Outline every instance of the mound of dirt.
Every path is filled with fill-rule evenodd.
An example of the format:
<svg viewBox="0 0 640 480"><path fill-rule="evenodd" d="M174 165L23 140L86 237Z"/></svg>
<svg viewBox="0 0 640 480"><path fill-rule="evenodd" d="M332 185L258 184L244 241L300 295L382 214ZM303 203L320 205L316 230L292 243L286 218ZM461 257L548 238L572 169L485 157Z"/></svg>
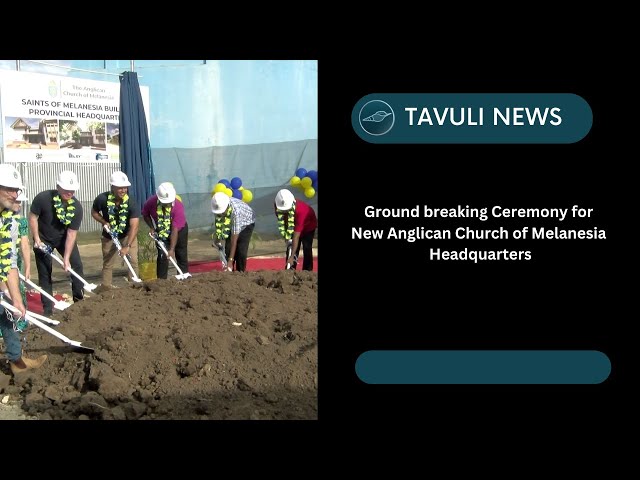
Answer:
<svg viewBox="0 0 640 480"><path fill-rule="evenodd" d="M8 388L22 395L24 412L42 419L317 419L317 273L310 272L265 271L239 273L209 272L184 280L157 280L93 295L61 312L54 310L53 318L62 322L55 329L69 338L96 349L92 354L78 352L74 347L33 325L26 330L25 352L31 359L46 353L49 359L40 369L16 375ZM7 364L2 371L10 374Z"/></svg>

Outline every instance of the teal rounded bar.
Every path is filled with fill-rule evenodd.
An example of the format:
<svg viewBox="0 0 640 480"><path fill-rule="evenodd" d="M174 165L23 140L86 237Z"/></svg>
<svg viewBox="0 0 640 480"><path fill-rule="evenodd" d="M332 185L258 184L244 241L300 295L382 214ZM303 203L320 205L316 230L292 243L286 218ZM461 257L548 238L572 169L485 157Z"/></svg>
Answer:
<svg viewBox="0 0 640 480"><path fill-rule="evenodd" d="M593 116L591 108L585 99L572 93L422 93L381 93L365 95L354 106L351 117L353 129L360 138L370 143L483 144L568 144L578 142L588 134L592 126Z"/></svg>
<svg viewBox="0 0 640 480"><path fill-rule="evenodd" d="M609 377L611 370L611 362L605 353L594 350L370 350L361 354L355 364L355 371L361 381L368 384L598 384L603 382Z"/></svg>

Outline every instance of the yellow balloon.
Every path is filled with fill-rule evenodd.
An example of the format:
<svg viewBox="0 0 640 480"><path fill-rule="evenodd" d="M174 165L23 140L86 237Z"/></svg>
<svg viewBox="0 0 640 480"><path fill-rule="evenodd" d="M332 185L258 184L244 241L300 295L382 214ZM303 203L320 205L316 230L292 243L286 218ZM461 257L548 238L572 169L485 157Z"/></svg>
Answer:
<svg viewBox="0 0 640 480"><path fill-rule="evenodd" d="M304 193L307 198L312 198L315 194L316 193L314 188L313 187L309 187L304 190ZM307 177L306 177L304 178L309 178Z"/></svg>
<svg viewBox="0 0 640 480"><path fill-rule="evenodd" d="M301 181L300 177L296 176L293 176L290 180L290 185L293 186L299 186L299 185Z"/></svg>
<svg viewBox="0 0 640 480"><path fill-rule="evenodd" d="M232 189L227 187L225 187L224 193L230 197L232 197L233 193Z"/></svg>
<svg viewBox="0 0 640 480"><path fill-rule="evenodd" d="M300 180L300 183L305 190L312 186L312 179L309 177L306 176Z"/></svg>
<svg viewBox="0 0 640 480"><path fill-rule="evenodd" d="M243 185L242 187L241 185L238 189L239 191L243 191L244 189Z"/></svg>
<svg viewBox="0 0 640 480"><path fill-rule="evenodd" d="M249 203L252 201L253 197L252 191L244 189L242 191L242 199L245 203Z"/></svg>
<svg viewBox="0 0 640 480"><path fill-rule="evenodd" d="M223 192L227 188L224 184L220 183L217 183L214 187L212 194L212 197L214 193Z"/></svg>

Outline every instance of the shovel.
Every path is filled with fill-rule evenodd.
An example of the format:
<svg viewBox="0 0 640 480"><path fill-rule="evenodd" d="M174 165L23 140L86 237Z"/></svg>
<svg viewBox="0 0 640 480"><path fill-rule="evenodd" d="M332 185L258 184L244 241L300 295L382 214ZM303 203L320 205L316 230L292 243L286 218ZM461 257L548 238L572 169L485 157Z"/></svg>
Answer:
<svg viewBox="0 0 640 480"><path fill-rule="evenodd" d="M124 260L132 275L132 279L134 282L141 283L142 281L136 274L129 260L129 255L127 255L121 258L125 259ZM116 234L109 229L108 231L121 257L122 246Z"/></svg>
<svg viewBox="0 0 640 480"><path fill-rule="evenodd" d="M72 305L67 302L58 300L54 297L49 294L33 282L29 280L21 273L19 273L20 279L25 283L38 291L42 295L54 302L54 308L60 310L64 310Z"/></svg>
<svg viewBox="0 0 640 480"><path fill-rule="evenodd" d="M227 269L228 265L228 264L224 250L224 249L221 243L217 243L212 245L217 248L219 253L219 257L222 265L222 269L223 271Z"/></svg>
<svg viewBox="0 0 640 480"><path fill-rule="evenodd" d="M149 234L154 240L159 247L167 258L169 258L178 272L178 275L175 275L176 279L182 280L192 276L190 273L183 273L177 264L173 257L169 256L168 252L164 244L158 237L159 236L152 234L150 231Z"/></svg>
<svg viewBox="0 0 640 480"><path fill-rule="evenodd" d="M287 262L286 265L286 269L293 269L295 270L297 264L297 260L298 258L295 254L292 259L293 260L293 264L291 264ZM292 243L291 241L287 241L286 253L285 254L285 259L288 259L292 252Z"/></svg>
<svg viewBox="0 0 640 480"><path fill-rule="evenodd" d="M285 261L287 261L289 257L291 253L292 249L292 242L288 241L287 240L287 245L285 255ZM291 265L287 262L286 265L286 269L290 269Z"/></svg>
<svg viewBox="0 0 640 480"><path fill-rule="evenodd" d="M97 288L97 285L89 283L85 280L70 267L69 267L68 271L83 283L85 289L90 292ZM64 268L64 263L53 251L51 247L43 243L39 248L44 252L48 254L57 262Z"/></svg>
<svg viewBox="0 0 640 480"><path fill-rule="evenodd" d="M53 325L58 325L61 323L57 320L51 319L42 315L32 312L27 310L27 314L37 319Z"/></svg>
<svg viewBox="0 0 640 480"><path fill-rule="evenodd" d="M92 348L84 346L80 342L72 340L47 325L34 317L32 313L28 312L25 316L25 318L28 322L33 324L53 335L57 337L66 343L76 348L80 353L92 353L96 350ZM3 299L0 304L15 314L20 315L20 311L5 301ZM48 319L51 323L53 320Z"/></svg>

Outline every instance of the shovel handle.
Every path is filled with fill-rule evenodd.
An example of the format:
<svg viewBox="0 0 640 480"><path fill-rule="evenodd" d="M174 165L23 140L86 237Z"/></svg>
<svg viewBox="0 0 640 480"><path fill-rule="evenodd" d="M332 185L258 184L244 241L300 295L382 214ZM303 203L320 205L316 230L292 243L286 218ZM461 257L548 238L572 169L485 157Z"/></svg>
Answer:
<svg viewBox="0 0 640 480"><path fill-rule="evenodd" d="M84 284L84 285L88 290L92 290L96 287L87 282L87 281L78 274L70 267L69 267L68 271ZM64 263L55 253L51 252L50 251L49 255L64 268Z"/></svg>
<svg viewBox="0 0 640 480"><path fill-rule="evenodd" d="M19 273L19 278L28 285L35 289L44 296L55 303L59 302L58 301L58 300L53 297L53 296L49 294L36 284L30 280L26 279L22 273Z"/></svg>
<svg viewBox="0 0 640 480"><path fill-rule="evenodd" d="M127 256L122 257L132 275L132 280L136 282L141 282L141 280L136 274L131 264L129 259L129 255L125 255ZM121 255L122 247L117 235L110 231L109 232L119 254Z"/></svg>
<svg viewBox="0 0 640 480"><path fill-rule="evenodd" d="M37 319L53 325L58 325L60 322L56 320L37 314L28 310L27 310L26 314Z"/></svg>
<svg viewBox="0 0 640 480"><path fill-rule="evenodd" d="M142 281L136 274L130 262L126 256L123 258L127 266L132 274L132 280L136 282L140 282Z"/></svg>
<svg viewBox="0 0 640 480"><path fill-rule="evenodd" d="M224 250L224 249L221 245L219 246L218 247L220 260L222 264L223 270L224 270L227 268L228 264Z"/></svg>
<svg viewBox="0 0 640 480"><path fill-rule="evenodd" d="M177 264L173 257L169 256L168 252L164 244L157 236L150 233L149 234L154 240L164 254L172 263L176 269L179 274L175 278L183 279L192 275L189 273L184 274Z"/></svg>
<svg viewBox="0 0 640 480"><path fill-rule="evenodd" d="M291 243L287 243L287 245L285 255L286 269L290 269L291 265L292 264L288 263L288 259L292 251L292 245Z"/></svg>

